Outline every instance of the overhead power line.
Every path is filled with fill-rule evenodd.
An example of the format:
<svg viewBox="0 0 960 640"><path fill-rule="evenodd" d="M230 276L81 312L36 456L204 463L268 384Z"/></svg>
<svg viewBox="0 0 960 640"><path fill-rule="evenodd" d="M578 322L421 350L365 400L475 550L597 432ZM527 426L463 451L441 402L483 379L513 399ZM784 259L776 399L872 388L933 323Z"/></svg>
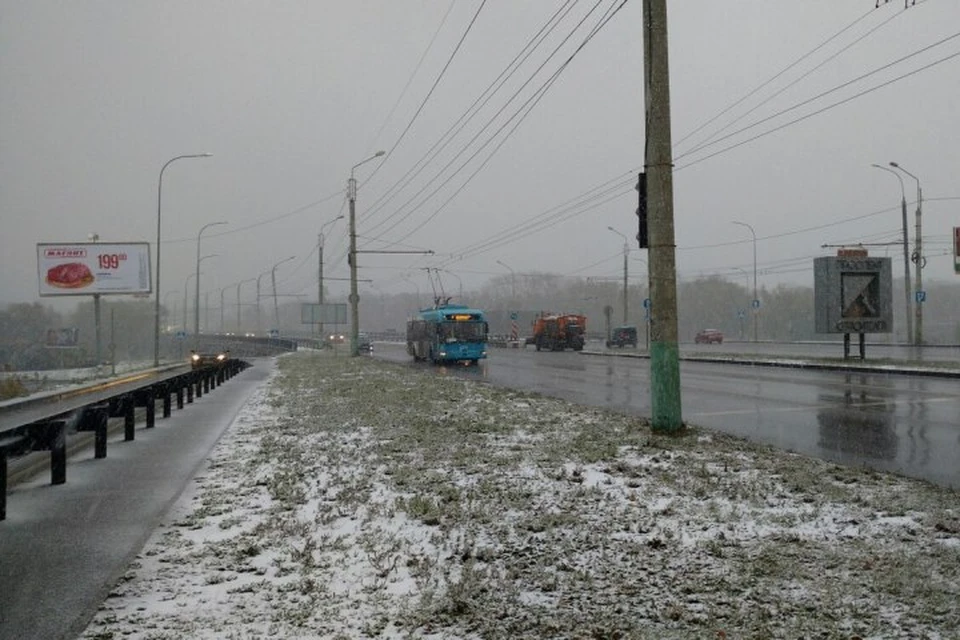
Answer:
<svg viewBox="0 0 960 640"><path fill-rule="evenodd" d="M384 158L377 166L371 174L370 179L377 173L382 165L386 163L389 159L394 150L398 147L417 119L436 89L447 70L450 66L473 27L480 13L486 4L486 0L482 0L481 3L467 27L461 36L456 46L438 75L433 84L416 111L396 141L392 146Z"/></svg>
<svg viewBox="0 0 960 640"><path fill-rule="evenodd" d="M743 96L683 137L673 145L675 149L681 145L688 139L702 130L750 98L806 59L855 26L872 14L874 10L870 10L792 62L771 77Z"/></svg>
<svg viewBox="0 0 960 640"><path fill-rule="evenodd" d="M513 75L518 71L520 67L572 9L575 3L571 4L572 0L567 0L527 42L511 61L474 101L468 108L437 140L428 150L409 170L370 205L364 217L372 217L416 178L437 155L439 155L494 96Z"/></svg>

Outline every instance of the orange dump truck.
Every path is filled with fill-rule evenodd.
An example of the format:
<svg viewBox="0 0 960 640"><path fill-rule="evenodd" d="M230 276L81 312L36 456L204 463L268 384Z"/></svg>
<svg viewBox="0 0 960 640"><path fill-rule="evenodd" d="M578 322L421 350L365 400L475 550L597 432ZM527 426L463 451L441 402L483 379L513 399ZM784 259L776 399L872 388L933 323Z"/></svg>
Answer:
<svg viewBox="0 0 960 640"><path fill-rule="evenodd" d="M534 321L532 338L528 339L528 343L533 343L538 351L543 350L560 351L570 348L576 351L582 350L584 346L584 336L586 329L586 317L578 314L563 314L541 313Z"/></svg>

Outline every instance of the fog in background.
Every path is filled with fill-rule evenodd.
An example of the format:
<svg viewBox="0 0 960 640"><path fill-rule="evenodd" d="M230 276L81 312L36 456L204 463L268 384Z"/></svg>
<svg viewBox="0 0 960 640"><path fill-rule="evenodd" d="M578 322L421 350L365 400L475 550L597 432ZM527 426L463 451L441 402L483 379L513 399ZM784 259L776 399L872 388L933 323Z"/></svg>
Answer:
<svg viewBox="0 0 960 640"><path fill-rule="evenodd" d="M347 231L345 189L352 167L382 149L389 153L356 169L360 250L434 251L430 254L360 254L363 297L429 291L426 266L446 269L445 285L471 291L533 272L614 281L622 275L623 234L631 240L630 283L646 283L646 252L635 248L636 171L643 165L644 109L641 0L618 2L396 1L176 1L152 2L0 0L0 303L38 301L36 243L87 240L156 242L158 172L175 155L209 152L213 157L176 161L163 173L161 294L167 304L179 299L196 264L198 231L209 222L228 221L205 232L201 289L217 307L223 290L232 302L238 282L259 277L266 296L272 267L295 255L275 270L281 303L317 300L318 235L323 229L326 301L346 301ZM871 255L891 255L896 279L902 278L900 185L894 175L870 166L896 161L920 179L923 189L924 280L955 286L950 228L960 225L960 126L960 2L923 0L912 6L868 0L742 1L669 3L678 274L681 281L714 276L747 286L753 271L752 236L740 220L756 230L759 285L812 285L812 258L836 252L823 244L870 243ZM913 240L916 182L903 175ZM241 297L253 301L255 282L242 285ZM499 76L521 54L513 74ZM85 297L56 302L70 308Z"/></svg>

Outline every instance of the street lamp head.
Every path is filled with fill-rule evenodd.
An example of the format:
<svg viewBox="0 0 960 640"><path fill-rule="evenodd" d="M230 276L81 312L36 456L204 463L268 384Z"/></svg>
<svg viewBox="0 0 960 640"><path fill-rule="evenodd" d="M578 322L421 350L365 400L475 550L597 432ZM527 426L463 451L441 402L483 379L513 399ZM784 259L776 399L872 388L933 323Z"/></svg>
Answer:
<svg viewBox="0 0 960 640"><path fill-rule="evenodd" d="M899 165L895 162L891 161L889 164L890 164L890 166L897 168L899 168Z"/></svg>
<svg viewBox="0 0 960 640"><path fill-rule="evenodd" d="M383 150L378 150L374 155L374 157L381 157L381 156L385 155L386 152Z"/></svg>

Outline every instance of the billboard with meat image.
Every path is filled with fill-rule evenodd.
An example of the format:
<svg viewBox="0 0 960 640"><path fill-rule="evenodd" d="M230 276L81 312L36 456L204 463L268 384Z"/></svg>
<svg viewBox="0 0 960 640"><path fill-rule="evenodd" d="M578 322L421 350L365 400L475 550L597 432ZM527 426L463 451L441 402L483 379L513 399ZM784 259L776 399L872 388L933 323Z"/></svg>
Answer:
<svg viewBox="0 0 960 640"><path fill-rule="evenodd" d="M149 294L152 290L151 284L149 243L140 242L136 243L41 243L37 245L39 296L111 294Z"/></svg>

